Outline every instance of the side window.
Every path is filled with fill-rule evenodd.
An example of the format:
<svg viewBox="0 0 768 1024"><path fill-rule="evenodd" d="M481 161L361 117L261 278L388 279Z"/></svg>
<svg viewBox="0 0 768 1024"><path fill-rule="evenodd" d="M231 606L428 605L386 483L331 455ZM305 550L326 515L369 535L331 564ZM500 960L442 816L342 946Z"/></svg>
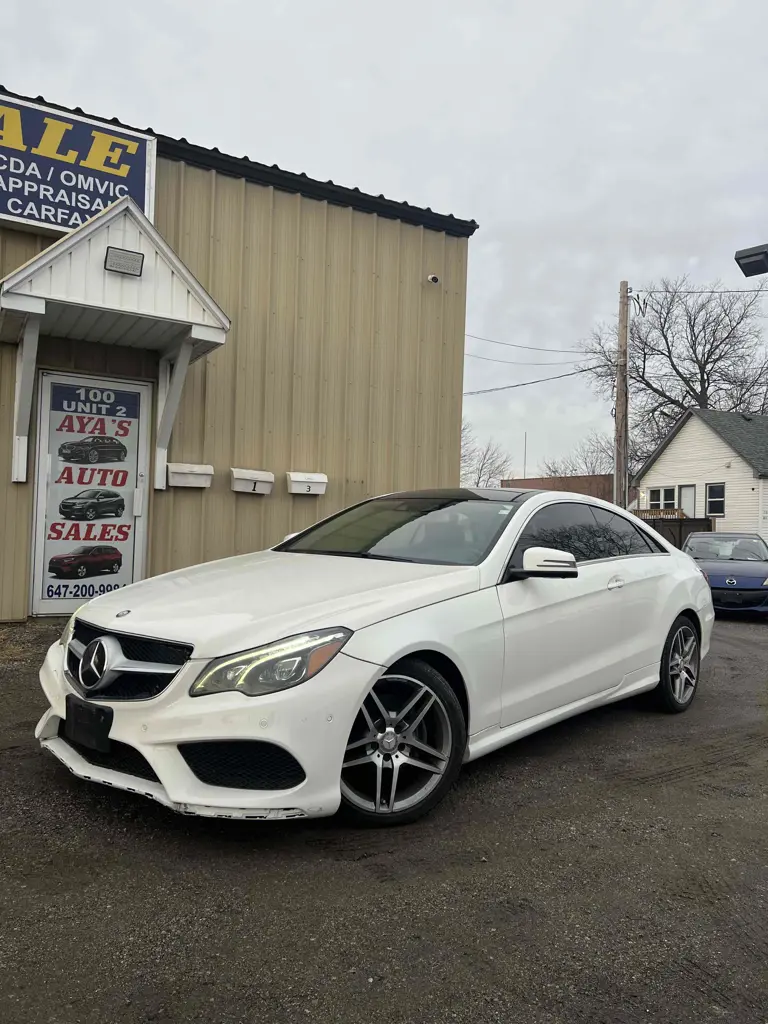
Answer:
<svg viewBox="0 0 768 1024"><path fill-rule="evenodd" d="M721 516L725 515L725 484L706 484L706 517Z"/></svg>
<svg viewBox="0 0 768 1024"><path fill-rule="evenodd" d="M568 552L574 555L578 563L610 557L597 523L588 505L580 503L558 502L536 512L524 529L515 547L510 564L511 571L522 569L523 554L529 547L546 547Z"/></svg>
<svg viewBox="0 0 768 1024"><path fill-rule="evenodd" d="M640 530L625 518L602 508L590 507L600 532L601 540L605 547L611 553L604 557L617 557L652 553L653 549Z"/></svg>

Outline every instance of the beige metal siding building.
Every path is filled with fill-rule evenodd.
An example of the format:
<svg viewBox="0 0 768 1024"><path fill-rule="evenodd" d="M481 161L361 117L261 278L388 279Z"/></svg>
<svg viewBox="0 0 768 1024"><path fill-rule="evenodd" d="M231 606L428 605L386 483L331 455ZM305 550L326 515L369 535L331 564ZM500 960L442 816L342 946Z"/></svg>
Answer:
<svg viewBox="0 0 768 1024"><path fill-rule="evenodd" d="M158 136L153 225L232 323L225 344L190 363L171 434L167 462L214 467L211 487L148 486L143 513L147 520L144 576L264 547L345 505L374 494L399 489L458 484L459 470L468 238L477 225L206 150ZM36 436L40 390L35 385L29 431L27 480L12 480L19 384L21 314L0 311L0 620L22 619L35 610L32 564L35 541ZM162 351L83 339L76 316L56 322L71 324L67 337L47 337L41 327L34 369L149 383L157 390ZM0 220L0 276L6 277L49 246L56 236L4 226ZM270 495L235 494L229 485L232 466L273 472L274 488ZM289 495L285 480L288 470L327 474L327 490L323 496ZM153 401L150 429L154 438L162 408ZM154 441L148 479L156 479Z"/></svg>

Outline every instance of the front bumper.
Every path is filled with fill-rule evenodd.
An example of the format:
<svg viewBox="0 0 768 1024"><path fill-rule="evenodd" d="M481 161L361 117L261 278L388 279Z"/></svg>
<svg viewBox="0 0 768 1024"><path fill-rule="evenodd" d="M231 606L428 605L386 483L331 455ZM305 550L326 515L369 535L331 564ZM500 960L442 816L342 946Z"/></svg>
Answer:
<svg viewBox="0 0 768 1024"><path fill-rule="evenodd" d="M97 702L115 711L109 739L130 746L147 761L158 781L153 781L92 763L58 734L60 724L66 715L66 695L77 693L64 673L64 648L56 643L49 650L40 672L40 682L50 706L34 730L42 747L56 757L78 777L146 796L180 813L216 817L270 819L329 816L339 808L341 764L349 732L364 696L383 669L340 653L319 675L300 686L264 697L251 698L235 693L190 698L187 690L203 664L199 661L188 661L167 689L152 700ZM232 788L203 783L193 772L177 748L180 743L226 740L261 740L284 748L299 762L306 776L302 783L290 789L262 790Z"/></svg>

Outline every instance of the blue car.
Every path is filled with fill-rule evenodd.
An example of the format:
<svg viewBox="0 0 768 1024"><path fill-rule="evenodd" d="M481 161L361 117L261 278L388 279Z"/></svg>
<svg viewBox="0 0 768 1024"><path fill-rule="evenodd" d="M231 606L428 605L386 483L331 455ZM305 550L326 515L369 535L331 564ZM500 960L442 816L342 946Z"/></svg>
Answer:
<svg viewBox="0 0 768 1024"><path fill-rule="evenodd" d="M733 611L742 610L768 613L768 546L759 535L743 533L693 533L684 541L683 550L694 558L709 581L714 608L721 611Z"/></svg>

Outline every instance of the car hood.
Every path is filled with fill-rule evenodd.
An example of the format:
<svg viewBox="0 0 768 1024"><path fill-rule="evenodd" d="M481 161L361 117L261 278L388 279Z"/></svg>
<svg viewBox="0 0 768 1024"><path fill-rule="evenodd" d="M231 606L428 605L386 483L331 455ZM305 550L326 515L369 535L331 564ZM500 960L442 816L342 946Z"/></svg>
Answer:
<svg viewBox="0 0 768 1024"><path fill-rule="evenodd" d="M751 586L762 585L763 580L768 579L768 562L747 560L702 559L697 561L698 566L706 573L711 585L717 587L726 586L726 579L736 579L736 586Z"/></svg>
<svg viewBox="0 0 768 1024"><path fill-rule="evenodd" d="M210 562L150 579L96 598L79 612L84 620L101 628L194 644L194 657L209 658L265 644L308 629L343 626L355 630L396 615L477 590L480 577L478 568L404 563L352 558L267 551ZM127 610L131 613L117 618L118 613Z"/></svg>

